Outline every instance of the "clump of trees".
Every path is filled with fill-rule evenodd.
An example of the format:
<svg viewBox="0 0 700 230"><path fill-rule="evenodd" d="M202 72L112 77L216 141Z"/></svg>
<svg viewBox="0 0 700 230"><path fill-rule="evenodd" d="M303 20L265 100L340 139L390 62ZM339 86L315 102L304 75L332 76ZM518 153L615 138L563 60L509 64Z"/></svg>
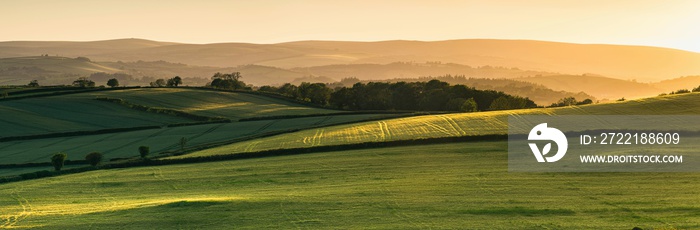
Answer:
<svg viewBox="0 0 700 230"><path fill-rule="evenodd" d="M93 152L91 153L90 153L85 156L85 160L92 166L95 167L100 164L100 163L103 159L103 154L99 152Z"/></svg>
<svg viewBox="0 0 700 230"><path fill-rule="evenodd" d="M55 153L51 158L51 162L55 170L56 171L60 171L64 165L64 163L67 157L67 154L65 153Z"/></svg>
<svg viewBox="0 0 700 230"><path fill-rule="evenodd" d="M692 89L692 92L700 92L700 86L697 87Z"/></svg>
<svg viewBox="0 0 700 230"><path fill-rule="evenodd" d="M577 101L576 98L572 97L566 97L561 99L556 103L551 104L550 107L559 107L577 105L582 105L591 104L594 102L590 99L586 99L582 101Z"/></svg>
<svg viewBox="0 0 700 230"><path fill-rule="evenodd" d="M298 86L287 84L280 87L265 86L260 88L259 91L278 93L289 97L322 105L329 105L341 109L364 110L403 110L426 111L458 111L469 112L489 110L532 108L537 106L531 99L509 95L502 92L491 90L479 90L463 85L453 85L437 80L431 80L427 82L408 82L386 83L382 82L356 83L349 87L338 87L331 90L327 85L320 83L303 83Z"/></svg>
<svg viewBox="0 0 700 230"><path fill-rule="evenodd" d="M177 87L182 84L182 78L181 78L178 76L173 77L175 78L171 78L167 80L166 85L169 87Z"/></svg>
<svg viewBox="0 0 700 230"><path fill-rule="evenodd" d="M85 77L81 77L74 81L73 81L72 85L77 87L86 88L91 87L95 87L95 82Z"/></svg>
<svg viewBox="0 0 700 230"><path fill-rule="evenodd" d="M182 78L178 76L175 76L175 77L168 79L158 79L150 83L150 86L153 87L177 87L182 84L183 84Z"/></svg>
<svg viewBox="0 0 700 230"><path fill-rule="evenodd" d="M239 72L235 72L228 74L223 74L218 72L211 77L212 81L206 86L218 89L231 90L250 90L251 88L247 86L244 82L240 80L243 76Z"/></svg>
<svg viewBox="0 0 700 230"><path fill-rule="evenodd" d="M38 82L38 80L31 80L29 84L26 86L31 87L38 87L40 86Z"/></svg>

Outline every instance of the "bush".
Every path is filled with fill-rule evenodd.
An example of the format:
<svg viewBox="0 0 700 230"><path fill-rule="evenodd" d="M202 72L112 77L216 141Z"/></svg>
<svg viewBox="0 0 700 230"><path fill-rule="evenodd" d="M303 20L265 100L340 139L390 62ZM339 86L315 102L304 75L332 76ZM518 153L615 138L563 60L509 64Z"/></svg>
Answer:
<svg viewBox="0 0 700 230"><path fill-rule="evenodd" d="M140 154L141 158L146 158L146 157L150 152L150 148L147 146L140 146L138 149L138 150Z"/></svg>
<svg viewBox="0 0 700 230"><path fill-rule="evenodd" d="M56 171L60 171L61 169L64 165L64 161L66 160L67 156L67 154L63 153L55 153L51 158L51 162L53 166Z"/></svg>
<svg viewBox="0 0 700 230"><path fill-rule="evenodd" d="M700 92L700 86L699 86L695 88L693 88L692 92Z"/></svg>
<svg viewBox="0 0 700 230"><path fill-rule="evenodd" d="M94 152L87 154L85 157L85 159L88 163L94 167L95 167L100 164L100 163L103 159L103 154L99 152Z"/></svg>

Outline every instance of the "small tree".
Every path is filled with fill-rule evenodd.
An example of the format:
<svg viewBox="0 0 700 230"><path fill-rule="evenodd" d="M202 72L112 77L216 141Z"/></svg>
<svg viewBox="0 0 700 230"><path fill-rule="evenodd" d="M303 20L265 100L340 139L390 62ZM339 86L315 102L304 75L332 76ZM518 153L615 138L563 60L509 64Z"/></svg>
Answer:
<svg viewBox="0 0 700 230"><path fill-rule="evenodd" d="M474 112L478 111L478 106L474 98L468 98L460 107L460 111L467 112Z"/></svg>
<svg viewBox="0 0 700 230"><path fill-rule="evenodd" d="M147 146L140 146L138 149L141 157L143 158L147 158L146 157L150 152L150 148Z"/></svg>
<svg viewBox="0 0 700 230"><path fill-rule="evenodd" d="M39 85L38 80L31 80L29 84L27 85L30 87L39 87Z"/></svg>
<svg viewBox="0 0 700 230"><path fill-rule="evenodd" d="M67 154L63 153L55 153L51 158L51 162L56 171L60 171L63 166L64 166L64 162L67 157Z"/></svg>
<svg viewBox="0 0 700 230"><path fill-rule="evenodd" d="M85 156L85 160L91 165L94 167L96 167L101 162L103 158L103 154L99 152L93 152L91 153L90 153Z"/></svg>
<svg viewBox="0 0 700 230"><path fill-rule="evenodd" d="M119 82L118 79L114 78L107 80L107 85L113 88L119 86Z"/></svg>
<svg viewBox="0 0 700 230"><path fill-rule="evenodd" d="M7 92L3 92L2 94L2 98L7 98L9 95L9 93Z"/></svg>

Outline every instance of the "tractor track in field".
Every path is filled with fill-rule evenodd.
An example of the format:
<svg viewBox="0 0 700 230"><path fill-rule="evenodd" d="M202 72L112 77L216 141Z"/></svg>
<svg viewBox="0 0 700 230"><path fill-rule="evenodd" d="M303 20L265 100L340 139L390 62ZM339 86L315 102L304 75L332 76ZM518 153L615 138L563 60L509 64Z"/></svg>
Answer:
<svg viewBox="0 0 700 230"><path fill-rule="evenodd" d="M32 214L33 210L31 205L28 200L20 195L19 194L19 193L15 191L16 192L12 192L11 197L18 202L18 203L22 210L21 212L15 215L11 215L5 219L5 223L1 225L0 224L0 228L11 228L15 227L18 223L25 219Z"/></svg>

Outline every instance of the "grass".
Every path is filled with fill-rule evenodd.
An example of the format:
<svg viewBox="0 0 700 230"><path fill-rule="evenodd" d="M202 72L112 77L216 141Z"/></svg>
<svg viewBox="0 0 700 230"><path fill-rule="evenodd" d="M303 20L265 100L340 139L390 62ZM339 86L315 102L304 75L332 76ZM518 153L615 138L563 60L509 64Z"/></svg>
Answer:
<svg viewBox="0 0 700 230"><path fill-rule="evenodd" d="M243 93L238 93L214 91L180 88L146 88L142 89L138 89L93 93L85 95L98 95L113 98L121 98L131 103L136 104L153 107L162 107L181 111L198 115L214 117L224 117L232 119L248 118L252 117L265 116L296 115L321 114L340 112L335 110L313 108L286 101L263 96Z"/></svg>
<svg viewBox="0 0 700 230"><path fill-rule="evenodd" d="M63 96L32 98L9 101L0 101L0 136L5 137L44 134L61 132L80 131L146 126L159 126L177 123L192 122L192 120L171 116L154 114L130 109L122 106L69 95Z"/></svg>
<svg viewBox="0 0 700 230"><path fill-rule="evenodd" d="M700 197L697 193L698 174L692 173L507 173L507 142L478 142L345 151L221 162L95 171L84 173L0 185L0 225L11 228L58 229L124 228L133 229L151 228L172 229L225 228L248 229L290 228L338 228L423 229L590 229L673 228L685 229L700 228Z"/></svg>
<svg viewBox="0 0 700 230"><path fill-rule="evenodd" d="M178 150L182 147L178 144L181 138L186 138L187 142L185 147L204 146L214 143L230 141L254 135L259 135L271 132L306 128L321 125L328 125L382 117L387 115L365 114L361 115L335 115L277 120L268 120L175 127L167 127L137 131L68 137L64 137L0 142L0 160L3 164L47 162L51 155L57 152L66 152L69 160L82 160L87 153L98 151L105 155L105 159L131 157L138 156L137 148L142 145L150 146L151 152L155 155L160 152Z"/></svg>
<svg viewBox="0 0 700 230"><path fill-rule="evenodd" d="M174 158L194 157L289 148L298 148L318 146L370 142L376 142L458 136L497 134L507 134L508 115L620 115L652 115L671 114L675 115L692 114L700 114L700 93L692 93L651 98L606 104L552 108L498 111L471 113L460 113L440 115L431 115L392 119L312 129L277 136L262 138L204 150Z"/></svg>

